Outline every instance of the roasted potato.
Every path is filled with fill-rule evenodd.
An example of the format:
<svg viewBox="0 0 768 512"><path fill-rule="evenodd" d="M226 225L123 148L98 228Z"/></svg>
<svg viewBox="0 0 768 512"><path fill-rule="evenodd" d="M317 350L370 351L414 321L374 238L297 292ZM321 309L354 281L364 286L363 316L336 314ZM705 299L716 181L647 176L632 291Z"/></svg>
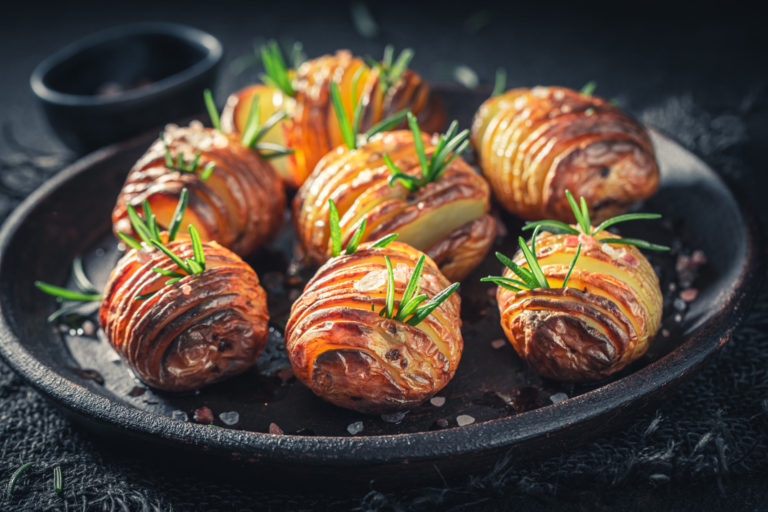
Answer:
<svg viewBox="0 0 768 512"><path fill-rule="evenodd" d="M294 201L294 221L298 238L311 261L320 264L331 256L329 217L329 198L334 201L339 211L342 240L348 241L364 218L367 224L362 240L374 240L391 233L399 233L399 240L427 253L451 281L460 280L476 267L486 254L496 235L495 222L489 214L490 192L487 182L460 157L453 160L439 179L413 192L396 183L390 186L389 179L393 176L382 157L386 153L397 166L409 175L420 176L421 172L411 131L400 130L376 134L370 141L354 150L341 146L325 156L296 195ZM436 137L421 135L428 158L435 151Z"/></svg>
<svg viewBox="0 0 768 512"><path fill-rule="evenodd" d="M499 286L496 294L503 329L519 356L539 374L553 379L567 381L592 381L604 378L620 370L644 354L660 326L662 310L662 297L657 276L645 256L634 246L600 242L605 239L618 237L602 230L594 236L584 235L539 233L535 245L537 260L551 287L516 291ZM561 287L580 243L581 251L565 287ZM512 260L523 268L531 268L519 250ZM504 277L518 279L511 270L505 269Z"/></svg>
<svg viewBox="0 0 768 512"><path fill-rule="evenodd" d="M266 244L276 233L282 224L285 206L285 193L283 184L270 163L260 158L256 152L243 146L235 136L204 127L199 123L193 123L189 127L167 126L161 139L157 140L132 168L120 193L112 215L114 233L122 232L135 236L125 206L130 205L140 211L143 201L147 200L156 215L159 226L167 229L183 188L189 189L189 204L182 225L194 224L204 240L214 240L241 255L247 255ZM209 163L216 164L208 179L201 179L201 170ZM191 172L180 167L190 168L196 160L198 169ZM165 154L170 154L173 163L170 167ZM182 154L181 164L176 164Z"/></svg>
<svg viewBox="0 0 768 512"><path fill-rule="evenodd" d="M388 276L385 257L390 258L394 276L394 307L399 308L407 284L422 253L406 244L394 242L384 248L373 248L370 243L362 244L357 252L332 258L320 268L293 305L285 333L286 349L296 377L321 398L339 406L367 413L382 413L406 409L415 406L432 396L446 385L455 373L463 348L460 313L460 298L454 292L415 327L404 321L381 316L379 311L386 304ZM430 258L425 256L418 282L422 293L433 297L450 284Z"/></svg>
<svg viewBox="0 0 768 512"><path fill-rule="evenodd" d="M178 271L179 267L157 248L131 250L121 258L110 276L99 311L99 320L110 343L122 358L146 384L154 388L171 391L193 390L245 371L254 365L267 340L268 318L266 295L255 272L235 254L215 242L205 242L203 246L207 267L201 274L187 275L174 284L166 284L168 277L152 270ZM183 260L194 256L189 237L181 236L165 246ZM140 296L156 292L144 300Z"/></svg>
<svg viewBox="0 0 768 512"><path fill-rule="evenodd" d="M624 212L631 204L655 194L659 183L659 171L651 141L644 127L618 108L599 98L560 87L535 87L531 89L514 89L486 101L477 112L472 126L472 142L479 156L479 162L497 198L506 209L524 219L552 218L571 223L574 219L563 192L569 189L577 196L585 197L591 206L592 218L599 220Z"/></svg>
<svg viewBox="0 0 768 512"><path fill-rule="evenodd" d="M243 131L255 97L259 97L260 115L264 120L278 110L284 110L291 116L272 129L265 140L283 145L296 150L292 155L275 159L274 165L288 186L297 187L303 183L322 157L342 142L342 135L329 98L329 86L332 79L338 83L343 97L348 99L345 104L348 114L352 115L353 98L359 98L365 106L361 119L361 132L366 130L385 118L406 108L417 116L423 128L429 132L441 130L446 118L442 107L431 93L428 85L416 73L405 69L392 84L385 83L379 68L368 66L362 59L355 57L348 51L340 51L333 55L326 55L303 63L291 76L295 95L290 97L275 88L263 85L251 86L230 96L222 114L222 129L236 133Z"/></svg>

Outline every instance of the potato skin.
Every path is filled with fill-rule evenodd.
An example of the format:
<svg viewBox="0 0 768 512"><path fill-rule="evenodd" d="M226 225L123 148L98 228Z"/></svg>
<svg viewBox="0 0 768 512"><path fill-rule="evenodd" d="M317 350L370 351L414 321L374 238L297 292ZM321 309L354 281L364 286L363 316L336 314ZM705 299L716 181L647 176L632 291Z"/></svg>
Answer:
<svg viewBox="0 0 768 512"><path fill-rule="evenodd" d="M463 341L461 334L460 298L455 292L417 327L378 315L386 300L386 269L384 257L389 255L395 272L395 311L414 266L422 253L403 243L394 242L382 249L369 249L370 244L363 244L356 253L333 258L321 267L294 304L285 330L286 348L296 377L320 397L336 405L366 413L385 413L415 406L432 396L445 386L454 375L462 353ZM420 280L421 292L432 297L450 284L431 259L426 257Z"/></svg>
<svg viewBox="0 0 768 512"><path fill-rule="evenodd" d="M206 128L195 122L186 128L168 124L163 135L175 160L180 151L188 164L194 159L196 151L200 151L199 170L211 161L217 166L207 181L200 180L199 173L181 172L166 167L163 141L157 140L132 168L120 193L112 215L114 233L121 231L136 237L128 218L126 205L131 205L140 213L143 200L148 200L160 226L166 228L169 224L183 188L189 190L189 203L182 225L194 224L204 240L215 240L241 255L247 255L266 244L276 233L282 224L286 198L283 184L270 164L260 158L256 152L242 146L237 137Z"/></svg>
<svg viewBox="0 0 768 512"><path fill-rule="evenodd" d="M479 155L479 162L498 199L507 210L524 219L552 218L573 223L574 216L563 193L568 189L577 197L584 197L590 206L591 217L597 221L623 213L632 203L650 197L658 188L659 172L652 143L644 127L618 108L601 99L561 87L536 87L510 90L483 103L475 117L472 129L472 142Z"/></svg>
<svg viewBox="0 0 768 512"><path fill-rule="evenodd" d="M617 237L601 231L594 238L583 235L555 235L544 232L537 237L537 256L551 288L517 292L498 287L497 294L502 328L520 357L538 373L549 378L566 381L592 381L604 378L618 371L644 354L659 328L663 303L658 279L648 260L634 246L597 243L599 239ZM579 242L583 244L580 256L565 289L561 287ZM527 268L524 257L519 251L514 258L515 262ZM516 278L508 268L503 275Z"/></svg>
<svg viewBox="0 0 768 512"><path fill-rule="evenodd" d="M348 51L342 50L333 55L327 55L305 62L296 70L294 80L295 98L279 100L268 100L275 104L281 103L292 117L282 122L281 143L295 150L294 154L286 157L284 163L277 159L276 164L288 186L297 187L303 183L321 158L334 148L343 143L341 132L330 98L330 84L332 79L338 84L348 115L352 119L352 101L354 77L360 69L364 68L358 81L357 96L365 105L361 119L361 132L365 131L383 119L407 108L417 117L423 130L430 132L441 130L445 122L445 114L441 104L431 93L430 88L417 74L409 70L404 71L398 81L386 89L380 78L378 70L369 68L362 59L355 57ZM265 86L253 86L232 95L222 115L223 128L238 132L244 131L245 109L250 110L253 95L260 94L272 95ZM262 111L267 106L262 98L261 103Z"/></svg>
<svg viewBox="0 0 768 512"><path fill-rule="evenodd" d="M294 198L294 221L298 238L311 261L319 265L331 256L330 231L328 223L329 199L333 199L339 211L343 245L347 244L364 217L367 225L362 239L372 241L391 233L399 233L399 240L427 253L440 267L442 272L451 280L461 280L482 261L496 235L495 222L488 213L490 206L490 191L487 183L460 157L450 163L440 179L412 193L399 184L390 186L388 181L392 174L382 158L386 153L400 169L410 175L421 176L412 134L408 129L377 134L367 143L353 151L341 146L324 157ZM428 158L435 149L436 138L422 135ZM430 219L430 215L442 215L441 221ZM454 217L445 217L446 211Z"/></svg>
<svg viewBox="0 0 768 512"><path fill-rule="evenodd" d="M235 254L214 242L205 242L204 247L207 268L203 273L182 278L177 284L164 285L168 278L152 271L154 267L177 271L178 267L166 256L157 249L132 250L123 256L111 273L99 312L99 320L111 345L140 378L151 387L169 391L193 390L238 374L253 366L267 341L268 317L265 293L255 272ZM194 255L189 237L181 236L165 246L183 259ZM138 296L159 289L158 293L146 300L134 300Z"/></svg>

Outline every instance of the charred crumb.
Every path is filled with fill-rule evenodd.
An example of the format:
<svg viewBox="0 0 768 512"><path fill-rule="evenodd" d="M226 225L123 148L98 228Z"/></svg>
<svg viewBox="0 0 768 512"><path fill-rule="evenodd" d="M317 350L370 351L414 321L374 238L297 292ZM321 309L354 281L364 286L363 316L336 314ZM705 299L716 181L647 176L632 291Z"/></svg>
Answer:
<svg viewBox="0 0 768 512"><path fill-rule="evenodd" d="M146 388L138 386L134 386L129 392L128 395L133 397L137 397L143 395L147 390Z"/></svg>
<svg viewBox="0 0 768 512"><path fill-rule="evenodd" d="M91 369L87 369L75 368L73 371L79 376L84 379L91 380L98 384L103 386L105 384L105 380L101 374L97 370Z"/></svg>
<svg viewBox="0 0 768 512"><path fill-rule="evenodd" d="M214 420L214 416L212 411L208 406L204 406L195 410L193 417L194 421L205 424L211 424Z"/></svg>

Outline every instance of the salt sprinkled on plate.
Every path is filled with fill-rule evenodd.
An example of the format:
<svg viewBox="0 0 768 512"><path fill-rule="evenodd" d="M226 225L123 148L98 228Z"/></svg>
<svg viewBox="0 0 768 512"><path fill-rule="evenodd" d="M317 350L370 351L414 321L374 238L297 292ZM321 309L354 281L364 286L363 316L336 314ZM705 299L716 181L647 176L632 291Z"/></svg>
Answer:
<svg viewBox="0 0 768 512"><path fill-rule="evenodd" d="M372 270L359 280L355 282L354 286L355 290L363 293L378 290L383 288L388 280L385 272L380 270Z"/></svg>
<svg viewBox="0 0 768 512"><path fill-rule="evenodd" d="M400 423L404 418L409 411L399 411L399 412L384 414L381 415L381 419L386 422L396 424Z"/></svg>
<svg viewBox="0 0 768 512"><path fill-rule="evenodd" d="M283 435L284 433L283 429L280 427L275 423L270 423L269 428L269 432L270 434L279 435Z"/></svg>
<svg viewBox="0 0 768 512"><path fill-rule="evenodd" d="M220 420L225 424L230 426L239 423L239 413L236 411L226 411L228 412L223 412L219 414Z"/></svg>
<svg viewBox="0 0 768 512"><path fill-rule="evenodd" d="M441 396L435 396L430 399L430 403L434 406L437 407L441 407L445 404L446 400L446 398Z"/></svg>
<svg viewBox="0 0 768 512"><path fill-rule="evenodd" d="M475 418L469 415L459 415L456 419L458 425L461 426L465 426L471 424L475 422Z"/></svg>
<svg viewBox="0 0 768 512"><path fill-rule="evenodd" d="M502 339L496 339L491 342L491 346L495 349L499 349L506 345L506 341Z"/></svg>
<svg viewBox="0 0 768 512"><path fill-rule="evenodd" d="M564 401L568 399L569 398L567 394L562 392L558 392L550 396L550 401L554 404L556 404Z"/></svg>
<svg viewBox="0 0 768 512"><path fill-rule="evenodd" d="M347 426L347 431L352 435L356 435L362 432L364 427L362 421L358 421L353 423L352 423Z"/></svg>
<svg viewBox="0 0 768 512"><path fill-rule="evenodd" d="M181 410L173 410L171 414L171 418L178 421L184 421L184 422L188 421L188 417L187 413Z"/></svg>

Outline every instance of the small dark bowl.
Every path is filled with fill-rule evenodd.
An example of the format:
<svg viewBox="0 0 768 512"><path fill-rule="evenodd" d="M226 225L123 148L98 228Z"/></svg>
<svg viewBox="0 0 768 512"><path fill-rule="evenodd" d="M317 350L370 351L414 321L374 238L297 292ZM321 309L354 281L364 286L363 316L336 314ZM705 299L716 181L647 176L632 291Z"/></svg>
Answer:
<svg viewBox="0 0 768 512"><path fill-rule="evenodd" d="M171 120L183 118L203 111L203 90L213 87L223 51L220 42L208 33L186 26L164 23L139 23L114 28L92 35L65 47L39 64L30 77L31 88L42 104L46 115L55 132L65 144L76 151L83 152L131 137Z"/></svg>

